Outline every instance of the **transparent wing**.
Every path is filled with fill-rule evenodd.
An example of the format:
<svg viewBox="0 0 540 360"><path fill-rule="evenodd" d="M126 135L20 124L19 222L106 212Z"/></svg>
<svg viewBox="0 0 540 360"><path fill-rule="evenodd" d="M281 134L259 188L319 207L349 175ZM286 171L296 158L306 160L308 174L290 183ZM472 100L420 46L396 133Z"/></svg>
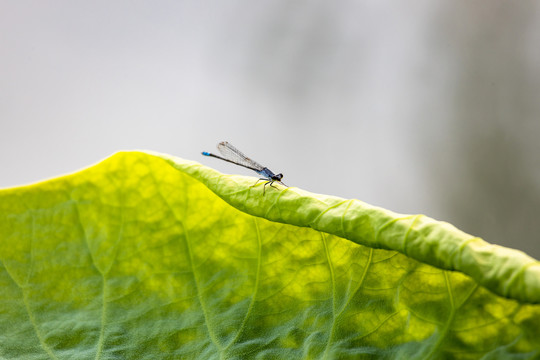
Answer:
<svg viewBox="0 0 540 360"><path fill-rule="evenodd" d="M256 169L256 171L262 171L265 167L249 158L229 143L225 141L220 143L216 146L224 158L243 165L249 167Z"/></svg>

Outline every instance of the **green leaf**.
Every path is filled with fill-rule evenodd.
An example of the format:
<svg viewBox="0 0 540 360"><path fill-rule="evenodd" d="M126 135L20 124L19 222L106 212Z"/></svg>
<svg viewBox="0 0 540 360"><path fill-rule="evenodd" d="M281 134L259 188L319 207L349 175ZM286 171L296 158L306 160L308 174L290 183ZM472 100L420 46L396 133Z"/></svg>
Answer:
<svg viewBox="0 0 540 360"><path fill-rule="evenodd" d="M313 359L530 359L540 358L540 264L521 252L493 245L459 231L451 225L419 215L401 215L354 200L312 194L296 188L263 189L263 183L253 186L255 178L224 175L197 163L154 153L120 152L94 166L74 174L28 186L0 190L0 358L43 359L242 359L246 358Z"/></svg>

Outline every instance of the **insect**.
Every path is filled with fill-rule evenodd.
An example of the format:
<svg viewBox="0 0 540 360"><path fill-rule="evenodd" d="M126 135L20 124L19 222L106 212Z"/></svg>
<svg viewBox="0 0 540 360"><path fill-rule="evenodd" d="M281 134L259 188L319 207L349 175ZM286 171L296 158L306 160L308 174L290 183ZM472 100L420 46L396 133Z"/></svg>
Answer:
<svg viewBox="0 0 540 360"><path fill-rule="evenodd" d="M265 189L266 185L276 188L272 183L277 182L287 187L282 181L283 175L282 173L276 174L266 167L263 166L246 156L236 148L226 141L218 143L217 147L222 156L217 155L207 152L202 152L203 155L213 157L238 165L252 170L262 176L257 182L262 180L266 182L263 188L263 196L265 193Z"/></svg>

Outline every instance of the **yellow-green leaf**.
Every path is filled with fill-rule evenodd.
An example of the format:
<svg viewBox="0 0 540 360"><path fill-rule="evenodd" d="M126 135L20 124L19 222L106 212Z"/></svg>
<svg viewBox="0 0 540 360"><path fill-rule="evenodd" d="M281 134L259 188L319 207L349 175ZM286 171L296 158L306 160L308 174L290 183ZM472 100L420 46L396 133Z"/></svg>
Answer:
<svg viewBox="0 0 540 360"><path fill-rule="evenodd" d="M540 356L540 266L537 261L520 252L488 244L449 225L420 215L401 215L354 200L312 194L296 188L263 189L263 183L253 186L255 178L223 175L200 164L160 154L122 151L94 166L74 174L32 185L0 191L0 358L43 359L241 359L248 358L311 359L384 358L397 359L528 359Z"/></svg>

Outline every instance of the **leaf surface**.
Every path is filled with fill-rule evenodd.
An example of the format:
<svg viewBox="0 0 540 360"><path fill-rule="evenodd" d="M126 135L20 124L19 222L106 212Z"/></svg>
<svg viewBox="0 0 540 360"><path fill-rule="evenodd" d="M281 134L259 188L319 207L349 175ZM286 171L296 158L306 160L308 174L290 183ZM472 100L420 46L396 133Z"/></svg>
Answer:
<svg viewBox="0 0 540 360"><path fill-rule="evenodd" d="M520 252L489 244L449 225L420 215L401 215L360 202L305 192L296 188L268 189L263 197L263 185L252 186L255 178L225 175L196 163L156 153L120 152L98 164L74 174L28 186L0 190L0 358L51 359L133 359L137 358L228 359L258 358L307 359L415 359L528 359L540 357L540 267L537 261Z"/></svg>

